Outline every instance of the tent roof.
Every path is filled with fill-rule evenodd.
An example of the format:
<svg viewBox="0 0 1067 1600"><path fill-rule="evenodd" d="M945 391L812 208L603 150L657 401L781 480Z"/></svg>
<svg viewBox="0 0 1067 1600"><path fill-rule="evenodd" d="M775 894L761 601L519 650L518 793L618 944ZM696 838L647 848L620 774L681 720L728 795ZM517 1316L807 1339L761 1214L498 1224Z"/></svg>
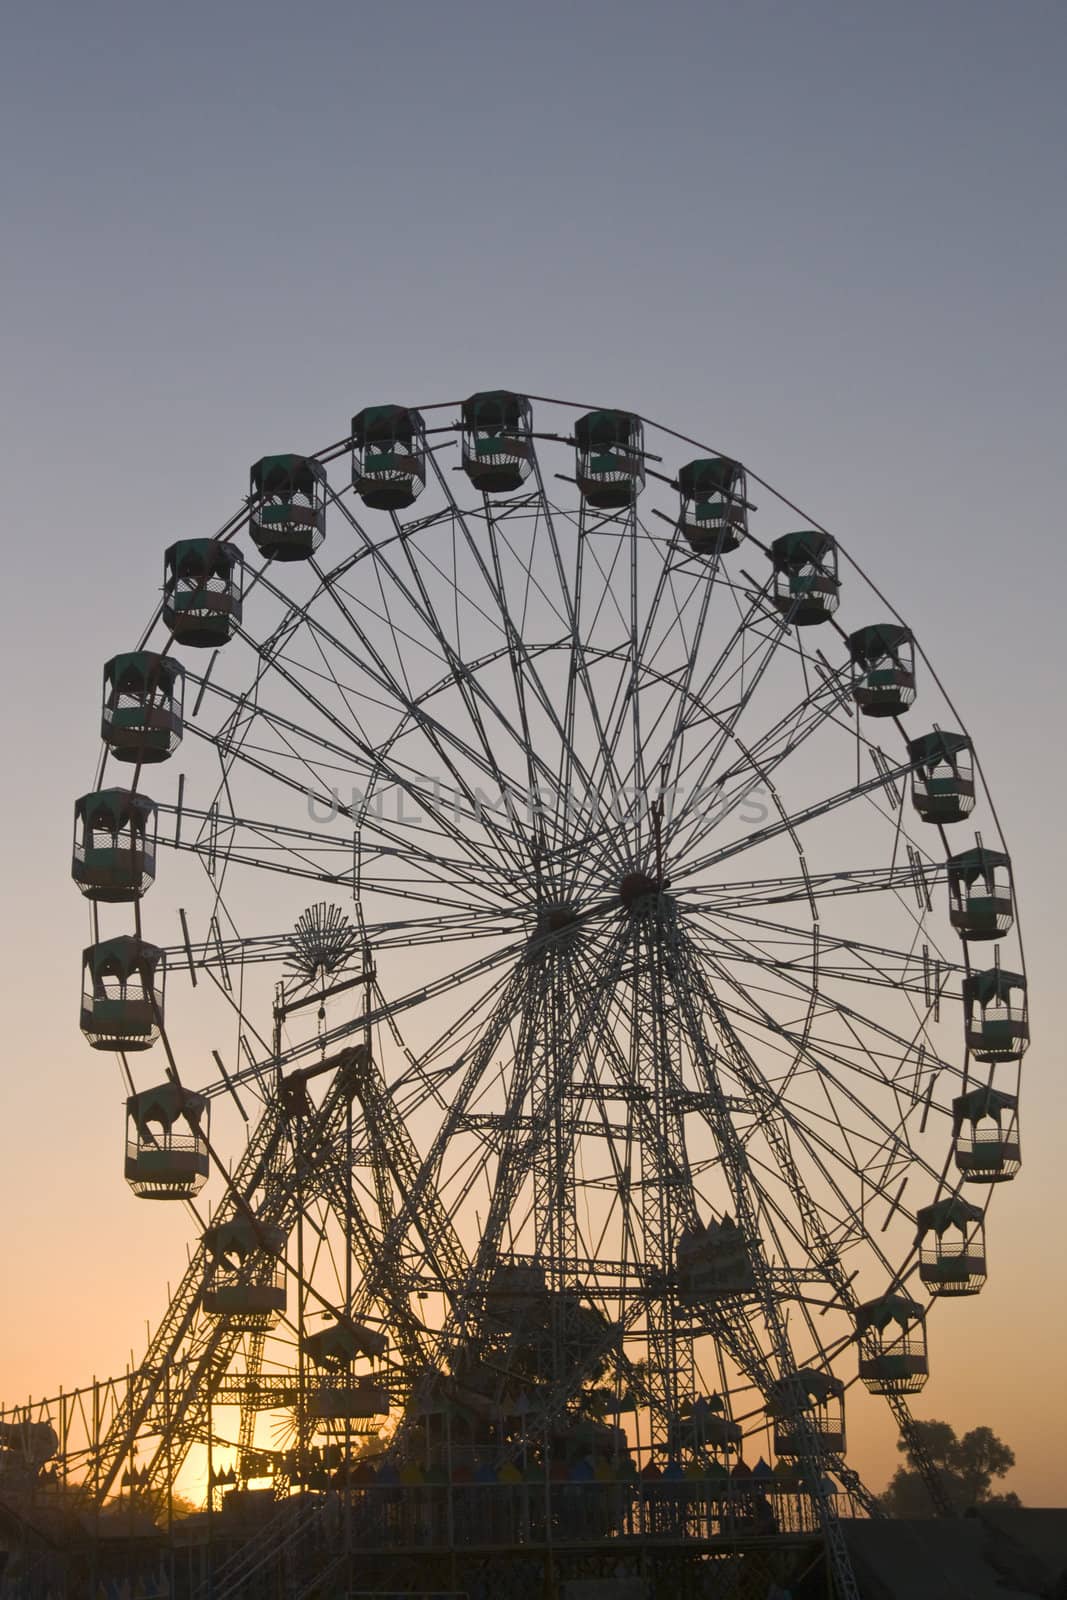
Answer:
<svg viewBox="0 0 1067 1600"><path fill-rule="evenodd" d="M1026 991L1026 980L1024 975L997 968L972 973L964 978L962 988L964 997L986 1003L993 999L1008 1000L1013 990Z"/></svg>
<svg viewBox="0 0 1067 1600"><path fill-rule="evenodd" d="M965 1231L969 1224L982 1221L983 1215L982 1210L959 1196L951 1196L919 1209L916 1215L917 1227L917 1242L921 1242L925 1235L932 1232L940 1237L950 1228L955 1227Z"/></svg>
<svg viewBox="0 0 1067 1600"><path fill-rule="evenodd" d="M131 681L136 681L142 686L154 680L172 689L179 679L184 679L184 668L175 658L150 651L136 651L117 654L107 661L104 668L105 676L121 688Z"/></svg>
<svg viewBox="0 0 1067 1600"><path fill-rule="evenodd" d="M179 576L229 575L244 562L241 552L234 544L208 538L178 540L168 547L165 553L165 566Z"/></svg>
<svg viewBox="0 0 1067 1600"><path fill-rule="evenodd" d="M157 809L155 803L147 797L134 791L120 788L110 788L90 792L78 798L75 803L75 814L77 818L95 823L102 817L115 829L134 817L145 822Z"/></svg>
<svg viewBox="0 0 1067 1600"><path fill-rule="evenodd" d="M908 741L907 749L913 763L934 765L940 761L947 760L962 751L969 751L971 747L969 736L956 732L935 730Z"/></svg>
<svg viewBox="0 0 1067 1600"><path fill-rule="evenodd" d="M848 644L852 661L864 661L895 654L903 645L911 642L912 634L907 627L894 623L877 623L864 626L848 636Z"/></svg>
<svg viewBox="0 0 1067 1600"><path fill-rule="evenodd" d="M317 460L299 454L288 453L266 456L254 463L250 470L250 485L254 495L259 496L303 493L311 499L317 485L325 483L327 476L325 467Z"/></svg>
<svg viewBox="0 0 1067 1600"><path fill-rule="evenodd" d="M861 1333L872 1327L882 1330L891 1322L898 1322L901 1326L924 1319L923 1306L906 1296L889 1293L878 1299L859 1306L856 1312L857 1329Z"/></svg>
<svg viewBox="0 0 1067 1600"><path fill-rule="evenodd" d="M688 497L716 494L731 495L743 470L740 463L726 456L713 456L692 461L683 466L678 472L678 484L680 491Z"/></svg>
<svg viewBox="0 0 1067 1600"><path fill-rule="evenodd" d="M640 437L641 427L639 419L633 414L621 410L607 409L586 413L575 422L574 429L575 440L582 450L609 448L615 446L631 448Z"/></svg>
<svg viewBox="0 0 1067 1600"><path fill-rule="evenodd" d="M824 557L836 550L836 544L831 536L814 529L808 529L785 534L775 539L770 546L770 557L776 567L802 564L808 562L819 564Z"/></svg>
<svg viewBox="0 0 1067 1600"><path fill-rule="evenodd" d="M997 1090L988 1085L980 1085L953 1100L953 1116L954 1132L958 1134L965 1121L977 1122L987 1116L993 1116L999 1123L1001 1111L1016 1111L1018 1099L1012 1094Z"/></svg>
<svg viewBox="0 0 1067 1600"><path fill-rule="evenodd" d="M91 971L94 977L115 976L127 978L135 972L141 972L147 969L152 973L164 958L164 951L131 935L121 935L86 947L83 952L83 965Z"/></svg>
<svg viewBox="0 0 1067 1600"><path fill-rule="evenodd" d="M358 445L391 443L398 440L410 446L414 434L423 431L423 419L419 411L394 404L384 404L365 408L353 417L351 427L354 442Z"/></svg>
<svg viewBox="0 0 1067 1600"><path fill-rule="evenodd" d="M475 392L463 402L461 407L462 421L468 428L482 430L515 429L528 425L530 413L529 401L521 394L503 389Z"/></svg>

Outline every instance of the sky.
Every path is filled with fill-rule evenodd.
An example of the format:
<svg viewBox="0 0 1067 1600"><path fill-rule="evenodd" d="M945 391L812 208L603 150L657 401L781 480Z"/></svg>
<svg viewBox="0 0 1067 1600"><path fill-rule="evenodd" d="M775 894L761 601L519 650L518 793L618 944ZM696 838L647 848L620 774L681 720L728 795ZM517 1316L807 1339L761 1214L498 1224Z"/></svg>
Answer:
<svg viewBox="0 0 1067 1600"><path fill-rule="evenodd" d="M1065 590L1062 451L1067 220L1063 175L1066 13L1054 3L742 4L688 3L368 4L42 4L9 15L0 67L2 428L6 445L3 818L5 1033L0 1271L10 1305L0 1340L0 1394L9 1400L122 1369L185 1261L185 1219L134 1203L121 1181L119 1106L110 1065L86 1049L75 1025L83 911L68 877L72 798L90 787L97 756L99 663L139 631L158 594L161 547L180 536L213 532L237 502L253 458L340 438L358 407L384 399L433 402L496 386L634 409L734 453L844 539L913 625L973 733L1014 859L1030 978L1034 1044L1024 1066L1024 1172L993 1207L994 1274L979 1300L946 1308L941 1360L917 1413L996 1427L1020 1459L1010 1484L1031 1504L1067 1504L1059 1415L1064 1415L1064 1077L1058 1025L1064 956L1062 808ZM889 1417L860 1405L851 1443L857 1466L879 1488L895 1463Z"/></svg>

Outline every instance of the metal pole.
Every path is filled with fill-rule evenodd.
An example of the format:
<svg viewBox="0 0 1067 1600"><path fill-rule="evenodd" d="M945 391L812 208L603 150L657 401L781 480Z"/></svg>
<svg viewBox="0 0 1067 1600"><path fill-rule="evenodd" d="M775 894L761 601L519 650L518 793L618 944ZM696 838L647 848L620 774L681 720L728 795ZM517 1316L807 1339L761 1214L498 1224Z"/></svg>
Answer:
<svg viewBox="0 0 1067 1600"><path fill-rule="evenodd" d="M208 1600L212 1600L214 1592L213 1573L213 1531L214 1509L213 1460L213 1396L209 1393L207 1407L207 1484L208 1488L207 1509L207 1578Z"/></svg>
<svg viewBox="0 0 1067 1600"><path fill-rule="evenodd" d="M295 1135L297 1178L297 1326L298 1394L297 1417L298 1432L297 1451L297 1469L301 1486L305 1484L307 1475L305 1463L306 1407L306 1367L304 1349L304 1240L303 1235L304 1191L302 1117L298 1109L295 1115Z"/></svg>
<svg viewBox="0 0 1067 1600"><path fill-rule="evenodd" d="M173 1502L173 1476L172 1445L170 1421L169 1374L169 1366L164 1373L164 1412L167 1442L167 1523L169 1578L172 1596L174 1584Z"/></svg>

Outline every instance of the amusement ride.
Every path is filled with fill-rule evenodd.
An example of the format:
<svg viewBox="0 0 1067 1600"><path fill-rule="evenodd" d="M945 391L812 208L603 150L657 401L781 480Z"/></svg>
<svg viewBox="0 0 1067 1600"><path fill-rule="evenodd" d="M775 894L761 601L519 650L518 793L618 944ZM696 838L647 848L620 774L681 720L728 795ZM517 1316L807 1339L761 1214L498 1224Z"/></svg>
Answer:
<svg viewBox="0 0 1067 1600"><path fill-rule="evenodd" d="M908 1411L937 1355L936 1301L979 1293L987 1275L987 1203L1019 1171L1019 1070L1029 1031L1010 862L969 736L918 640L839 541L733 457L624 410L586 408L495 389L447 405L370 405L325 449L257 460L237 508L213 536L181 538L162 553L162 602L103 666L100 762L74 809L72 876L88 912L79 1025L90 1047L113 1063L125 1102L125 1179L137 1199L187 1208L192 1249L142 1357L119 1376L0 1413L0 1497L49 1481L89 1509L138 1494L160 1513L195 1467L218 1519L227 1493L313 1509L377 1481L419 1496L486 1485L628 1484L644 1507L671 1483L736 1485L757 1460L776 1526L815 1529L842 1600L857 1592L838 1510L879 1511L845 1456L846 1391L856 1382L884 1398L942 1513L950 1508ZM239 1553L212 1592L237 1594L255 1564ZM528 1511L504 1543L534 1539Z"/></svg>

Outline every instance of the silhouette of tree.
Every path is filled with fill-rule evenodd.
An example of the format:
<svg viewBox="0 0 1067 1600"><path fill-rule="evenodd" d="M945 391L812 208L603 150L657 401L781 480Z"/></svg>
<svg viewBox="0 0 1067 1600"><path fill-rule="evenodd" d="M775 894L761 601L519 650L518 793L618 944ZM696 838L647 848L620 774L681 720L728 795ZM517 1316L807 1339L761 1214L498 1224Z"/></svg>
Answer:
<svg viewBox="0 0 1067 1600"><path fill-rule="evenodd" d="M161 1526L165 1526L168 1515L168 1503L166 1491L140 1487L132 1490L125 1489L111 1497L104 1504L99 1515L106 1520L121 1524L122 1519L132 1516L147 1519ZM170 1498L169 1513L175 1521L196 1513L199 1509L195 1502L175 1491Z"/></svg>
<svg viewBox="0 0 1067 1600"><path fill-rule="evenodd" d="M960 1514L981 1505L997 1504L1018 1507L1021 1503L1016 1493L992 1493L992 1480L1002 1478L1015 1464L1014 1452L987 1426L974 1427L960 1438L950 1424L937 1420L916 1421L915 1425L929 1455L941 1474L950 1500ZM900 1517L924 1518L934 1516L934 1510L914 1453L902 1437L896 1447L905 1455L908 1465L899 1467L881 1497L881 1503L888 1514Z"/></svg>

